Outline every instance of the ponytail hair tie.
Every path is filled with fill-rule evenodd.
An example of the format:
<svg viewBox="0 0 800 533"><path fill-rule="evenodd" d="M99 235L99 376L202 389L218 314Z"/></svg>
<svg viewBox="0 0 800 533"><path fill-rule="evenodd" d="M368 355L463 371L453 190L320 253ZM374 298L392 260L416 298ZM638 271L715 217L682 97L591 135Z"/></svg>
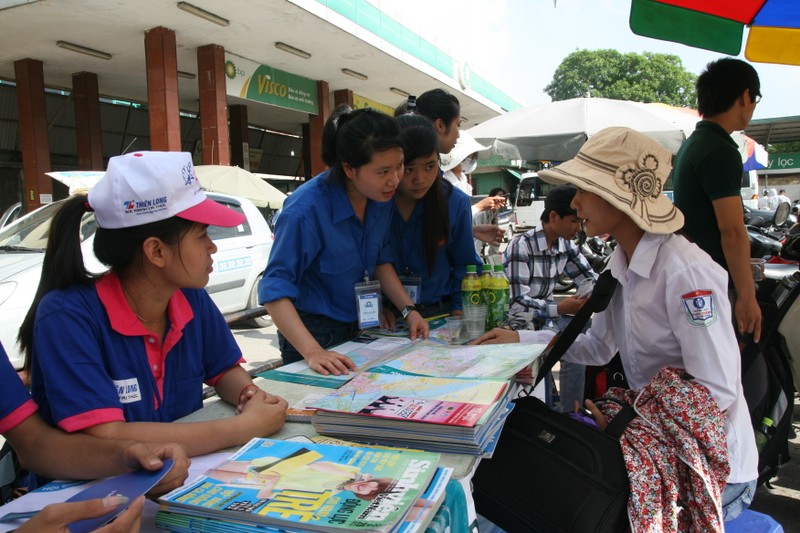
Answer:
<svg viewBox="0 0 800 533"><path fill-rule="evenodd" d="M83 203L84 207L87 212L93 212L94 210L89 203L88 200Z"/></svg>

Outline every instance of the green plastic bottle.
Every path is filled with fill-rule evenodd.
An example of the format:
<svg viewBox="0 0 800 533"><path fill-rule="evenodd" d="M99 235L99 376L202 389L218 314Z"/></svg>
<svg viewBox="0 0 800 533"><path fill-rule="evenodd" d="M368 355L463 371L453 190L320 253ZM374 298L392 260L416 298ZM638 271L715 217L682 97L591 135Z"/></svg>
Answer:
<svg viewBox="0 0 800 533"><path fill-rule="evenodd" d="M483 263L480 277L482 298L486 308L486 318L485 331L493 327L494 319L493 314L495 307L494 280L492 269L492 265Z"/></svg>
<svg viewBox="0 0 800 533"><path fill-rule="evenodd" d="M485 331L486 311L486 306L483 300L481 292L481 282L477 274L477 269L476 265L467 265L466 270L466 274L462 282L461 289L462 304L467 335L471 338L475 338L481 335Z"/></svg>
<svg viewBox="0 0 800 533"><path fill-rule="evenodd" d="M493 284L494 302L494 309L491 313L493 320L492 327L498 327L503 325L507 320L510 301L510 285L505 273L504 268L502 264L494 264Z"/></svg>

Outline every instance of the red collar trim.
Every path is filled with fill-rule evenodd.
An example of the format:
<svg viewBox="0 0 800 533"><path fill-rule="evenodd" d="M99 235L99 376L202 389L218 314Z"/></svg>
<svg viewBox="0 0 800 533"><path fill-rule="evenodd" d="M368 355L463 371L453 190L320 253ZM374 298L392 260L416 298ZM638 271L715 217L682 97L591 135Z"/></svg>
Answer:
<svg viewBox="0 0 800 533"><path fill-rule="evenodd" d="M96 281L95 286L100 301L105 309L110 321L112 329L123 335L132 336L139 336L152 335L137 318L128 304L123 292L119 278L112 270ZM171 297L168 304L168 314L172 330L181 330L194 316L190 305L182 291L176 290Z"/></svg>

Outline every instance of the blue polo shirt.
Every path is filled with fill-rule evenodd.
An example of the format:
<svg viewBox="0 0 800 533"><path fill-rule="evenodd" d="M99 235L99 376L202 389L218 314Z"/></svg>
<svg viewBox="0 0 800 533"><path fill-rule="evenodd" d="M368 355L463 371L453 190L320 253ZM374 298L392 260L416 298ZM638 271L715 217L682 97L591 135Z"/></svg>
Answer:
<svg viewBox="0 0 800 533"><path fill-rule="evenodd" d="M11 364L3 347L0 344L0 382L4 391L0 395L0 433L4 434L14 428L37 411L37 407Z"/></svg>
<svg viewBox="0 0 800 533"><path fill-rule="evenodd" d="M32 393L45 419L68 432L78 431L96 425L116 421L139 422L171 422L201 408L203 382L213 386L219 378L242 360L240 351L220 312L204 289L183 289L175 292L169 301L167 332L163 341L144 327L127 304L118 278L112 271L91 285L51 291L44 296L37 309L33 340Z"/></svg>
<svg viewBox="0 0 800 533"><path fill-rule="evenodd" d="M433 272L429 272L427 263L423 251L424 201L418 201L408 221L404 221L396 207L393 210L391 229L386 243L394 259L394 266L399 275L411 275L421 278L421 304L428 305L441 302L444 297L450 296L452 309L462 309L460 293L461 285L468 264L478 265L484 263L475 251L472 232L472 217L469 197L462 191L456 189L448 182L444 180L444 190L447 197L450 231L448 240L440 244Z"/></svg>
<svg viewBox="0 0 800 533"><path fill-rule="evenodd" d="M368 200L363 224L356 215L343 186L331 179L327 170L300 187L286 200L275 230L275 239L267 266L259 287L259 304L289 298L298 311L322 315L341 322L356 322L357 314L354 285L364 280L364 270L373 279L375 266L392 261L381 248L390 224L393 202L376 202Z"/></svg>

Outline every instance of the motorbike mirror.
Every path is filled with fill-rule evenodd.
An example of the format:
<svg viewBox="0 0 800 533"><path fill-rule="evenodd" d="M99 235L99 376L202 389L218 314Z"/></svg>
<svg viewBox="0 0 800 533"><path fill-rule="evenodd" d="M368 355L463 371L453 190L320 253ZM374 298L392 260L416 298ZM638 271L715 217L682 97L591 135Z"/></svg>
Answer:
<svg viewBox="0 0 800 533"><path fill-rule="evenodd" d="M586 241L587 240L587 236L586 232L582 229L577 233L576 237L577 243L578 246L582 246Z"/></svg>
<svg viewBox="0 0 800 533"><path fill-rule="evenodd" d="M786 202L781 202L776 209L772 222L773 226L779 227L783 225L786 221L790 212L791 208L790 204Z"/></svg>

